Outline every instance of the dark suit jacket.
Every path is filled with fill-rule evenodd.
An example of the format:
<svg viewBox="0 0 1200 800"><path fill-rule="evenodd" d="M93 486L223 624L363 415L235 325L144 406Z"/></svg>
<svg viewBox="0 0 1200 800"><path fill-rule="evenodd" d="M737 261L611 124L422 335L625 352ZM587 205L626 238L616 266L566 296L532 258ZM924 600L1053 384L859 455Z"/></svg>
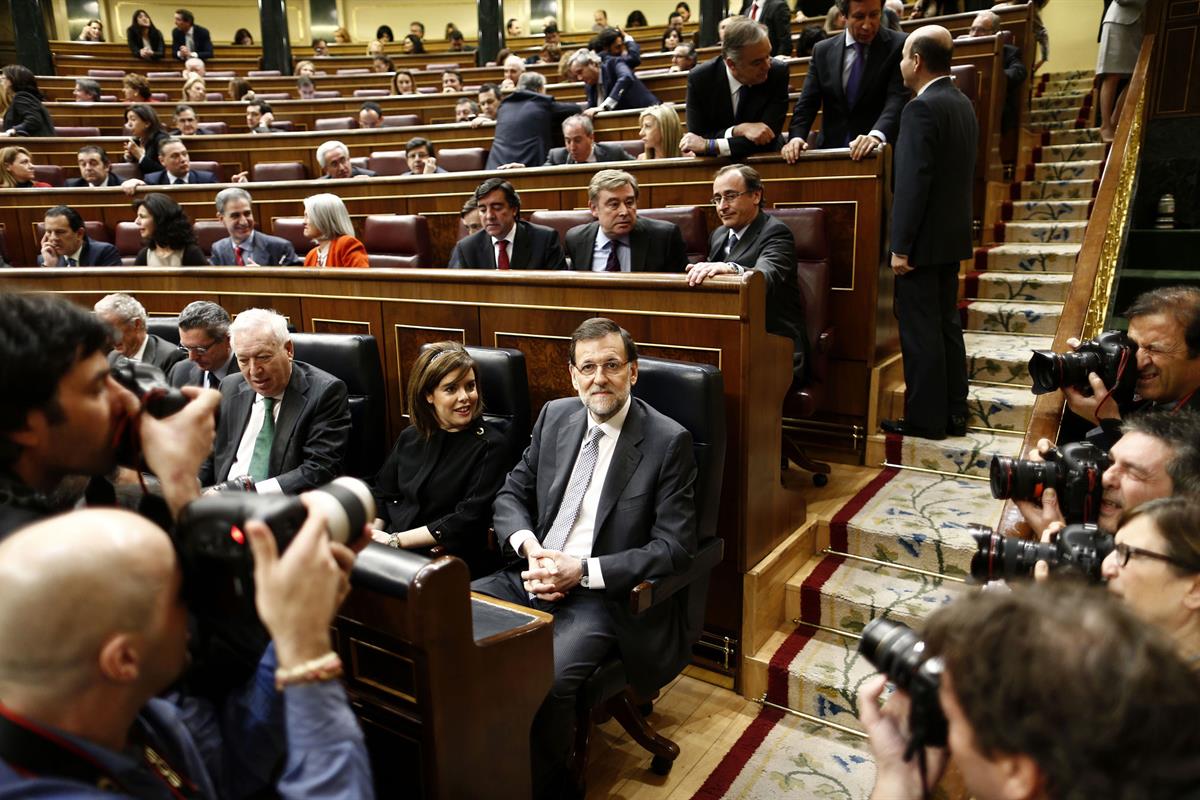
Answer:
<svg viewBox="0 0 1200 800"><path fill-rule="evenodd" d="M257 230L253 234L249 256L253 261L261 266L296 266L303 262L297 255L291 242L280 237L272 236ZM210 263L215 266L234 266L236 262L231 238L227 237L217 241L212 245ZM243 254L244 261L247 254Z"/></svg>
<svg viewBox="0 0 1200 800"><path fill-rule="evenodd" d="M906 106L903 113L894 163L894 190L891 252L908 256L912 265L947 264L970 257L972 253L972 184L976 155L977 123L972 103L948 78L940 78Z"/></svg>
<svg viewBox="0 0 1200 800"><path fill-rule="evenodd" d="M550 228L517 220L517 231L509 257L510 269L530 269L563 270L567 268L566 261L557 232ZM451 254L449 268L461 268L496 269L495 249L491 237L486 230L482 230L459 241Z"/></svg>
<svg viewBox="0 0 1200 800"><path fill-rule="evenodd" d="M187 185L202 184L211 184L219 182L214 173L201 170L189 170L186 182ZM144 180L146 184L153 185L171 185L169 173L165 170L159 170L145 176Z"/></svg>
<svg viewBox="0 0 1200 800"><path fill-rule="evenodd" d="M624 148L614 144L607 144L596 142L593 146L593 151L597 163L630 160L634 159ZM544 166L564 165L568 163L568 153L565 147L554 147L549 153Z"/></svg>
<svg viewBox="0 0 1200 800"><path fill-rule="evenodd" d="M629 235L631 272L684 272L688 263L685 244L678 226L662 221L639 217ZM567 251L571 259L571 269L575 271L591 271L594 246L600 226L598 220L569 229L566 237Z"/></svg>
<svg viewBox="0 0 1200 800"><path fill-rule="evenodd" d="M736 263L748 270L755 269L766 278L766 314L765 325L768 332L792 339L794 343L794 372L797 378L802 378L807 360L808 347L802 302L798 283L796 254L793 235L790 228L780 220L760 212L747 228L732 252L727 256L724 249L730 232L726 226L718 227L710 237L710 261Z"/></svg>
<svg viewBox="0 0 1200 800"><path fill-rule="evenodd" d="M198 25L193 25L192 30L195 47L192 54L207 62L213 58L213 46L211 36L207 29ZM186 44L186 35L176 27L172 29L172 55L178 59L178 50Z"/></svg>
<svg viewBox="0 0 1200 800"><path fill-rule="evenodd" d="M558 102L548 95L521 90L506 96L499 106L493 140L487 163L487 169L491 170L508 163L521 163L531 167L544 164L555 134L567 117L579 113L581 108L578 104Z"/></svg>
<svg viewBox="0 0 1200 800"><path fill-rule="evenodd" d="M636 42L627 41L628 52L620 56L604 55L600 71L600 83L603 87L606 99L615 101L615 105L611 106L612 110L626 110L644 108L658 103L657 99L634 74L634 70L641 64L640 49ZM589 108L600 105L598 86L589 85L585 87Z"/></svg>
<svg viewBox="0 0 1200 800"><path fill-rule="evenodd" d="M163 57L165 48L165 41L160 30L155 27L151 27L148 33L150 47L155 54L151 60L158 60ZM127 31L127 44L134 57L138 58L143 45L141 36L136 27L129 27Z"/></svg>
<svg viewBox="0 0 1200 800"><path fill-rule="evenodd" d="M172 386L178 388L185 386L202 386L204 372L196 363L186 358L173 366L167 376L168 383ZM234 374L239 372L234 355L231 354L227 376Z"/></svg>
<svg viewBox="0 0 1200 800"><path fill-rule="evenodd" d="M1013 130L1017 124L1019 109L1020 92L1027 76L1027 72L1020 48L1006 44L1003 48L1003 56L1004 70L1007 81L1006 99L1002 115L1002 131Z"/></svg>
<svg viewBox="0 0 1200 800"><path fill-rule="evenodd" d="M295 494L323 485L341 474L349 437L351 422L346 386L340 379L304 362L294 361L292 373L279 410L269 464L269 472L286 494ZM241 439L250 418L255 392L238 371L223 379L220 390L222 397L213 453L201 468L200 480L206 486L225 481L235 460Z"/></svg>
<svg viewBox="0 0 1200 800"><path fill-rule="evenodd" d="M77 177L73 178L68 178L65 183L66 187L71 188L86 188L88 185L82 177ZM108 175L107 180L102 186L120 186L123 182L115 173L110 171Z"/></svg>
<svg viewBox="0 0 1200 800"><path fill-rule="evenodd" d="M686 592L635 618L628 609L629 591L641 581L684 573L696 550L696 513L693 493L696 470L690 433L636 398L632 400L599 500L591 555L600 559L606 603L615 625L619 647L632 685L640 692L653 692L670 680L687 660L690 649L684 622ZM531 442L495 500L493 525L499 540L505 543L516 530L531 530L542 542L553 524L587 426L587 410L576 397L546 403L533 429Z"/></svg>
<svg viewBox="0 0 1200 800"><path fill-rule="evenodd" d="M180 361L186 359L186 355L176 346L152 333L148 333L146 346L142 358L142 363L152 364L162 370L164 374L169 373L174 365ZM109 356L110 361L118 356L116 351L112 351Z"/></svg>
<svg viewBox="0 0 1200 800"><path fill-rule="evenodd" d="M107 243L95 241L86 236L80 253L78 266L120 266L122 263L120 254L116 247ZM57 262L50 266L66 266L66 256L60 256ZM37 259L38 266L44 266L42 257L40 252Z"/></svg>
<svg viewBox="0 0 1200 800"><path fill-rule="evenodd" d="M376 172L371 170L355 166L352 166L352 173L351 177L363 176L372 177L376 176ZM322 174L317 179L330 179L330 176L326 174Z"/></svg>
<svg viewBox="0 0 1200 800"><path fill-rule="evenodd" d="M760 0L760 10L757 21L766 26L772 46L772 55L779 55L790 56L793 52L791 33L791 18L792 14L785 0ZM740 13L748 18L754 0L744 0Z"/></svg>
<svg viewBox="0 0 1200 800"><path fill-rule="evenodd" d="M894 144L897 136L900 113L908 97L899 67L906 34L881 28L867 50L867 58L858 102L851 108L848 104L842 82L842 69L845 50L845 34L841 32L815 45L801 94L794 107L790 130L791 137L808 138L817 113L823 109L821 134L809 144L816 148L842 147L857 136L877 130L885 135L889 144Z"/></svg>
<svg viewBox="0 0 1200 800"><path fill-rule="evenodd" d="M763 145L757 145L745 137L733 137L729 139L731 158L738 159L754 153L778 151L782 145L782 137L787 111L789 74L787 64L772 62L767 79L764 83L750 87L745 98L739 102L738 114L734 116L728 75L722 58L719 56L690 70L688 75L686 112L687 130L707 139L725 139L725 131L736 124L744 122L762 122L778 135L776 141Z"/></svg>
<svg viewBox="0 0 1200 800"><path fill-rule="evenodd" d="M10 105L3 115L3 130L14 130L14 136L23 137L55 137L55 128L52 120L40 97L29 91L19 91L14 94Z"/></svg>

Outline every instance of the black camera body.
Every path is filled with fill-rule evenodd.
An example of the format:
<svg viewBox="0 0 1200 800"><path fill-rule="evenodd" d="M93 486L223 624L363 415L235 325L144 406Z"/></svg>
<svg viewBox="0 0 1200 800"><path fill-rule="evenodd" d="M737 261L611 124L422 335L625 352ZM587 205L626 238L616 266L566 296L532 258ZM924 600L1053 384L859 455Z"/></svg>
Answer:
<svg viewBox="0 0 1200 800"><path fill-rule="evenodd" d="M1060 530L1052 544L1002 536L985 526L974 525L971 534L976 541L977 551L973 556L970 567L971 578L976 582L985 583L992 580L1031 576L1036 562L1045 560L1053 572L1079 575L1094 583L1102 582L1101 564L1114 547L1113 535L1101 531L1095 524L1071 524Z"/></svg>
<svg viewBox="0 0 1200 800"><path fill-rule="evenodd" d="M1058 502L1066 520L1073 523L1092 523L1098 519L1103 492L1102 478L1104 471L1112 464L1108 454L1094 444L1085 441L1065 444L1046 453L1043 461L1019 459L1003 456L994 456L990 466L990 487L994 498L1028 501L1039 501L1046 489L1054 489L1058 496Z"/></svg>
<svg viewBox="0 0 1200 800"><path fill-rule="evenodd" d="M110 366L110 374L117 382L137 397L146 413L160 419L170 416L182 409L189 401L186 395L168 383L164 372L155 365L131 360L123 356L116 356Z"/></svg>
<svg viewBox="0 0 1200 800"><path fill-rule="evenodd" d="M909 727L911 736L905 755L906 761L925 747L944 747L947 743L948 728L938 695L943 667L941 658L926 658L924 643L912 629L901 623L883 618L876 618L864 627L858 647L859 652L894 684L908 693L911 699Z"/></svg>
<svg viewBox="0 0 1200 800"><path fill-rule="evenodd" d="M1097 374L1112 394L1112 399L1119 404L1128 403L1133 397L1138 375L1136 356L1138 346L1122 331L1105 331L1093 339L1083 342L1072 352L1058 354L1052 351L1034 351L1028 366L1033 383L1033 392L1036 396L1067 387L1078 389L1087 397L1093 393L1088 377L1089 373Z"/></svg>

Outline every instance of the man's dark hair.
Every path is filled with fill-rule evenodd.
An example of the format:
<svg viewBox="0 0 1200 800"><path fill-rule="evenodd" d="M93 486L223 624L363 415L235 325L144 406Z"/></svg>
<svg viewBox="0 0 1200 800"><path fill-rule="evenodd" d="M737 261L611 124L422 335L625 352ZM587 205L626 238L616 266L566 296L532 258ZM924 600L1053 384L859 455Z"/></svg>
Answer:
<svg viewBox="0 0 1200 800"><path fill-rule="evenodd" d="M480 184L475 191L474 198L477 204L484 196L500 189L504 194L507 202L519 215L520 205L520 199L518 194L512 185L505 179L496 177L487 180Z"/></svg>
<svg viewBox="0 0 1200 800"><path fill-rule="evenodd" d="M972 592L929 617L924 634L927 654L942 657L956 699L970 725L977 748L986 755L1021 754L1033 759L1044 777L1043 794L1060 800L1181 797L1200 780L1200 727L1194 723L1200 713L1200 682L1157 626L1148 624L1103 589L1062 581L1053 581L1008 592Z"/></svg>
<svg viewBox="0 0 1200 800"><path fill-rule="evenodd" d="M80 148L77 155L82 155L86 153L93 153L99 156L103 164L109 166L111 162L106 151L101 145L89 144Z"/></svg>
<svg viewBox="0 0 1200 800"><path fill-rule="evenodd" d="M328 46L327 40L323 37L314 37L311 41L311 46L315 47L319 43L324 44Z"/></svg>
<svg viewBox="0 0 1200 800"><path fill-rule="evenodd" d="M217 339L224 339L228 337L231 320L229 315L224 308L217 304L207 301L194 301L186 306L179 315L178 326L181 330L193 330L200 329Z"/></svg>
<svg viewBox="0 0 1200 800"><path fill-rule="evenodd" d="M63 377L79 360L109 349L109 330L92 313L64 299L48 295L5 293L0 295L0 384L6 387L0 395L0 454L0 466L10 466L20 454L20 448L7 434L25 429L29 411L41 408L52 423L62 421L63 413L57 399L58 384Z"/></svg>
<svg viewBox="0 0 1200 800"><path fill-rule="evenodd" d="M472 196L465 201L460 213L460 219L464 218L469 213L478 209L478 203L474 196Z"/></svg>
<svg viewBox="0 0 1200 800"><path fill-rule="evenodd" d="M932 74L939 75L949 74L951 70L951 61L953 54L953 39L949 47L945 46L936 36L919 36L914 38L911 44L911 53L920 57L927 71Z"/></svg>
<svg viewBox="0 0 1200 800"><path fill-rule="evenodd" d="M446 75L453 75L460 80L460 84L462 79L461 74L458 70L452 69L443 71L443 77Z"/></svg>
<svg viewBox="0 0 1200 800"><path fill-rule="evenodd" d="M554 23L550 23L545 26L543 30L543 35L546 36L551 34L555 34L559 33L558 25Z"/></svg>
<svg viewBox="0 0 1200 800"><path fill-rule="evenodd" d="M1139 433L1155 439L1171 449L1173 455L1166 465L1166 471L1172 481L1173 494L1200 494L1200 413L1184 408L1171 412L1145 412L1132 415L1122 421L1121 426L1122 434Z"/></svg>
<svg viewBox="0 0 1200 800"><path fill-rule="evenodd" d="M410 32L412 26L415 25L419 27L422 36L425 36L426 30L424 23L419 21L414 21L410 23Z"/></svg>
<svg viewBox="0 0 1200 800"><path fill-rule="evenodd" d="M178 9L175 13L181 17L186 22L194 24L194 17L193 13L189 10L185 9Z"/></svg>
<svg viewBox="0 0 1200 800"><path fill-rule="evenodd" d="M405 144L406 153L414 149L422 147L427 149L429 156L436 157L435 147L431 141L423 137L413 137Z"/></svg>
<svg viewBox="0 0 1200 800"><path fill-rule="evenodd" d="M583 341L590 341L603 338L611 334L619 334L624 346L627 362L637 362L637 346L630 334L624 329L611 320L603 317L596 317L586 320L578 326L572 334L569 350L570 363L575 364L576 347L577 343Z"/></svg>
<svg viewBox="0 0 1200 800"><path fill-rule="evenodd" d="M75 81L77 87L90 95L94 101L99 101L102 93L101 85L96 80L85 78L80 78Z"/></svg>
<svg viewBox="0 0 1200 800"><path fill-rule="evenodd" d="M188 104L183 103L176 105L174 111L174 115L177 116L181 113L185 111L192 111L194 114L195 112L194 108Z"/></svg>
<svg viewBox="0 0 1200 800"><path fill-rule="evenodd" d="M848 19L850 15L850 5L855 0L835 0L835 4L840 12ZM884 0L879 0L881 11L881 18L882 16L883 4ZM872 2L871 0L859 0L857 1L865 3Z"/></svg>
<svg viewBox="0 0 1200 800"><path fill-rule="evenodd" d="M1200 288L1188 286L1169 286L1148 291L1138 296L1124 314L1129 321L1137 317L1161 314L1167 316L1183 329L1188 358L1196 358L1200 353Z"/></svg>
<svg viewBox="0 0 1200 800"><path fill-rule="evenodd" d="M491 91L496 96L497 100L502 99L501 91L498 85L494 83L483 83L478 90L476 95Z"/></svg>
<svg viewBox="0 0 1200 800"><path fill-rule="evenodd" d="M248 110L251 107L258 107L260 114L264 114L273 113L273 110L267 101L257 99L247 102L246 106Z"/></svg>
<svg viewBox="0 0 1200 800"><path fill-rule="evenodd" d="M760 197L759 208L763 206L765 199L765 194L761 177L757 171L748 165L742 164L730 164L721 168L714 176L714 180L723 175L730 172L737 172L743 179L747 192L764 192Z"/></svg>
<svg viewBox="0 0 1200 800"><path fill-rule="evenodd" d="M383 114L383 110L379 103L372 101L367 101L362 103L359 110L360 112L366 110L373 111L379 115L382 119Z"/></svg>
<svg viewBox="0 0 1200 800"><path fill-rule="evenodd" d="M826 38L826 34L823 28L818 25L811 25L804 28L798 36L796 48L797 57L811 57L814 46Z"/></svg>
<svg viewBox="0 0 1200 800"><path fill-rule="evenodd" d="M600 31L589 43L589 49L598 52L606 52L618 38L622 38L624 34L618 29L614 27L607 27Z"/></svg>
<svg viewBox="0 0 1200 800"><path fill-rule="evenodd" d="M66 205L58 205L47 210L44 216L46 218L58 216L62 216L66 218L71 231L77 232L85 228L85 223L82 217L77 211Z"/></svg>
<svg viewBox="0 0 1200 800"><path fill-rule="evenodd" d="M450 32L448 36L448 41L461 41L465 39L464 35L461 31L456 29Z"/></svg>

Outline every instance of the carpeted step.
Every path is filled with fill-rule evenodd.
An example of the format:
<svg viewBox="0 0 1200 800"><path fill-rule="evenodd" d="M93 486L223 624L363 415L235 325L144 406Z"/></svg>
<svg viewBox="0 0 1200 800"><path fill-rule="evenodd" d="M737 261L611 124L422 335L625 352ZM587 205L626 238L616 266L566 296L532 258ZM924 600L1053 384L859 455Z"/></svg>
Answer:
<svg viewBox="0 0 1200 800"><path fill-rule="evenodd" d="M969 430L965 436L936 440L880 434L874 434L869 438L874 445L883 444L890 464L906 466L952 474L988 477L991 459L995 455L1015 456L1020 453L1023 437L1021 433L978 431ZM878 449L869 445L868 464L874 460L870 456Z"/></svg>
<svg viewBox="0 0 1200 800"><path fill-rule="evenodd" d="M1108 145L1102 142L1083 142L1036 147L1033 153L1033 161L1038 162L1100 161L1105 160Z"/></svg>
<svg viewBox="0 0 1200 800"><path fill-rule="evenodd" d="M1004 209L1004 219L1015 221L1086 221L1090 215L1091 200L1059 200L1055 201L1027 200L1007 203Z"/></svg>
<svg viewBox="0 0 1200 800"><path fill-rule="evenodd" d="M768 700L811 716L859 731L863 730L857 716L857 693L865 681L877 672L875 668L857 653L857 639L802 626L783 640L768 641L768 645L777 644L771 655L768 670Z"/></svg>
<svg viewBox="0 0 1200 800"><path fill-rule="evenodd" d="M1024 179L1028 181L1071 181L1087 179L1095 180L1101 177L1104 165L1104 160L1089 160L1085 161L1049 162L1043 162L1028 165Z"/></svg>
<svg viewBox="0 0 1200 800"><path fill-rule="evenodd" d="M1080 180L1024 181L1013 184L1015 200L1052 200L1075 199L1092 199L1097 191L1097 181L1093 180L1082 179Z"/></svg>
<svg viewBox="0 0 1200 800"><path fill-rule="evenodd" d="M1073 119L1051 120L1046 120L1028 123L1027 128L1033 131L1041 133L1045 135L1068 130L1077 129L1082 126L1083 122L1080 118L1071 118Z"/></svg>
<svg viewBox="0 0 1200 800"><path fill-rule="evenodd" d="M1078 94L1086 92L1091 92L1094 86L1094 80L1089 78L1074 80L1059 80L1047 82L1038 86L1033 93L1035 98L1063 94Z"/></svg>
<svg viewBox="0 0 1200 800"><path fill-rule="evenodd" d="M967 296L972 298L1011 301L1065 302L1073 275L1064 273L1032 272L1005 272L990 271L969 274L966 279Z"/></svg>
<svg viewBox="0 0 1200 800"><path fill-rule="evenodd" d="M995 239L1002 243L1051 244L1082 243L1087 225L1087 221L1068 221L1064 222L1003 222L996 224Z"/></svg>
<svg viewBox="0 0 1200 800"><path fill-rule="evenodd" d="M1061 303L1034 303L1026 301L971 300L965 304L965 313L964 330L1053 335L1056 330L1063 309Z"/></svg>
<svg viewBox="0 0 1200 800"><path fill-rule="evenodd" d="M1045 138L1044 145L1056 145L1100 142L1099 128L1093 127L1074 128L1049 132Z"/></svg>
<svg viewBox="0 0 1200 800"><path fill-rule="evenodd" d="M1081 111L1078 105L1070 108L1055 108L1039 110L1031 110L1028 114L1028 121L1032 128L1040 124L1051 123L1073 123L1080 117Z"/></svg>
<svg viewBox="0 0 1200 800"><path fill-rule="evenodd" d="M1069 70L1065 71L1044 72L1039 74L1041 83L1050 83L1064 81L1079 81L1083 80L1090 81L1094 80L1095 74L1093 70Z"/></svg>
<svg viewBox="0 0 1200 800"><path fill-rule="evenodd" d="M1031 99L1030 112L1042 111L1054 109L1065 109L1078 110L1090 105L1092 94L1088 92L1081 92L1077 93L1062 93L1038 96Z"/></svg>
<svg viewBox="0 0 1200 800"><path fill-rule="evenodd" d="M1032 412L1034 396L1028 387L1015 387L986 384L970 384L968 390L969 427L1022 432L1027 428ZM901 385L890 389L889 416L903 417L905 386Z"/></svg>
<svg viewBox="0 0 1200 800"><path fill-rule="evenodd" d="M1079 244L1070 243L1053 245L1033 244L1004 244L986 248L977 248L975 258L976 269L989 271L1010 272L1073 273L1080 248Z"/></svg>
<svg viewBox="0 0 1200 800"><path fill-rule="evenodd" d="M1032 382L1028 373L1028 364L1033 350L1049 350L1053 342L1053 335L1021 335L993 334L964 330L964 339L967 355L968 376L971 381L1031 386Z"/></svg>

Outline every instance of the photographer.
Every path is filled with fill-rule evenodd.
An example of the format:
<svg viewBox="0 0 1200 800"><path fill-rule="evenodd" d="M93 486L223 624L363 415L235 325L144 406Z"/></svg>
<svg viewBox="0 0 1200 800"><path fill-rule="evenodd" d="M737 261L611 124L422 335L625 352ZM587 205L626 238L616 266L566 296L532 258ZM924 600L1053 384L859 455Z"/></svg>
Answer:
<svg viewBox="0 0 1200 800"><path fill-rule="evenodd" d="M156 497L143 497L140 487L136 488L142 510L165 523L200 492L196 476L213 443L214 413L220 398L218 392L191 387L181 391L192 400L182 411L160 420L141 413L137 398L113 379L107 355L111 331L92 314L66 300L46 295L0 294L0 383L5 389L0 406L0 538L28 522L72 507L85 496L90 504L112 504L116 497L105 476L115 475L118 447L133 427L145 466L158 477L167 510ZM118 482L137 483L141 480L134 470L122 470Z"/></svg>
<svg viewBox="0 0 1200 800"><path fill-rule="evenodd" d="M256 609L274 640L251 679L219 707L177 694L160 695L179 677L187 664L188 610L182 599L183 574L168 534L145 519L121 510L86 510L48 519L17 532L0 546L0 699L0 796L80 797L209 798L259 797L272 782L282 798L370 798L374 795L363 738L339 682L341 662L330 649L329 626L347 590L354 553L327 537L325 516L309 502L307 519L281 557L272 532L261 522L247 522L244 528L253 555ZM287 756L277 780L268 771Z"/></svg>
<svg viewBox="0 0 1200 800"><path fill-rule="evenodd" d="M1168 414L1143 412L1120 422L1121 436L1108 453L1112 463L1102 474L1103 496L1096 522L1104 531L1115 531L1123 512L1151 499L1173 495L1200 493L1200 414L1188 409ZM1016 505L1036 535L1040 537L1053 522L1078 522L1064 519L1055 490L1047 488L1039 501L1017 500ZM1049 440L1042 439L1028 455L1029 460L1039 460L1052 446Z"/></svg>
<svg viewBox="0 0 1200 800"><path fill-rule="evenodd" d="M925 749L927 771L922 781L921 759L903 760L908 741L908 695L898 690L881 709L878 702L887 680L883 674L867 682L859 692L860 718L868 734L878 770L872 797L881 800L917 800L937 783L951 754L969 793L979 800L1093 800L1100 797L1127 800L1194 797L1200 786L1200 683L1159 632L1095 587L1049 583L1011 592L980 592L967 595L930 617L924 633L925 657L942 659L937 703L948 724L947 749Z"/></svg>

